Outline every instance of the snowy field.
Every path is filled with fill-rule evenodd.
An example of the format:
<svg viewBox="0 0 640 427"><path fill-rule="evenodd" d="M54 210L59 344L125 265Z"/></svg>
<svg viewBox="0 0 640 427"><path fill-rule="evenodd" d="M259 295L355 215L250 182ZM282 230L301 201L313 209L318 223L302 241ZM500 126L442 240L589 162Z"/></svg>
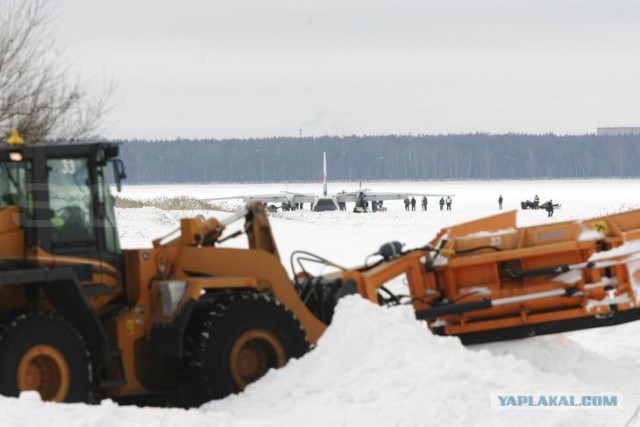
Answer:
<svg viewBox="0 0 640 427"><path fill-rule="evenodd" d="M243 393L190 410L120 407L107 400L99 406L44 404L31 392L18 399L0 398L0 427L46 426L128 427L133 426L423 426L458 425L503 426L523 425L548 426L640 426L634 414L640 406L640 323L464 348L455 337L435 337L414 317L410 308L380 308L353 296L340 303L333 323L312 352L277 371L272 371ZM356 266L388 240L397 240L411 247L425 245L441 227L498 213L498 195L503 194L505 210L519 208L519 202L539 194L541 201L552 199L563 206L549 219L545 211L519 211L519 226L585 218L640 207L639 180L574 181L378 183L365 185L375 191L411 191L455 194L452 212L438 210L436 197L430 199L427 211L406 212L401 201L385 202L389 211L367 214L344 212L283 212L272 215L272 226L284 265L288 266L289 253L297 249L311 251L345 266ZM624 402L621 409L491 409L491 393L536 393L553 394L576 393L621 393ZM200 214L224 217L227 212L170 211L154 208L118 209L123 247L149 246L151 240L176 228L180 217ZM286 189L290 191L320 192L320 184L272 185L142 186L124 188L122 196L137 199L186 195L203 199L233 195L271 193ZM358 184L330 183L329 191L356 190ZM241 203L225 202L225 208L239 207Z"/></svg>

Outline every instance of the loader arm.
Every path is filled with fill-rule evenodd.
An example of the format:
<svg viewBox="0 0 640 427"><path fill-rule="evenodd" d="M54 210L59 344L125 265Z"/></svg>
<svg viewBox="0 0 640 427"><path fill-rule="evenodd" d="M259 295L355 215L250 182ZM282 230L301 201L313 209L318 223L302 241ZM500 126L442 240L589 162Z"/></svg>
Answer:
<svg viewBox="0 0 640 427"><path fill-rule="evenodd" d="M392 260L387 261L372 268L351 270L344 274L343 279L353 281L356 285L358 293L365 298L377 304L378 300L378 292L380 288L390 281L405 274L410 293L414 298L414 308L418 310L427 307L429 303L441 295L437 287L434 276L424 272L424 259L430 255L429 251L421 251L412 252Z"/></svg>
<svg viewBox="0 0 640 427"><path fill-rule="evenodd" d="M300 322L310 343L315 343L326 329L326 325L313 315L301 301L279 258L278 251L264 204L260 202L251 202L244 208L223 220L195 218L181 220L180 236L163 246L156 240L156 248L166 250L167 266L162 268L174 279L187 279L189 284L183 301L183 305L190 299L198 299L202 292L224 290L227 285L221 285L221 278L234 278L239 283L244 283L260 292L266 292L273 295L277 300L293 313ZM249 249L229 248L219 245L227 238L222 235L228 225L244 219L244 231L248 240ZM207 277L212 279L209 287L202 284Z"/></svg>

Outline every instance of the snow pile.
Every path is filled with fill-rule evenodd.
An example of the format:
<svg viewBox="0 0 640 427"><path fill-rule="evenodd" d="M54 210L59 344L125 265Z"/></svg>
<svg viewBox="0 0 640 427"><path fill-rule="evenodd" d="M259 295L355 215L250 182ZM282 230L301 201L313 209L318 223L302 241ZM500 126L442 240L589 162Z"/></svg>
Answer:
<svg viewBox="0 0 640 427"><path fill-rule="evenodd" d="M593 348L589 348L581 341L588 336L607 336L612 339L612 331L621 332L632 324L563 334L549 335L526 339L494 343L488 343L470 347L489 351L496 356L511 355L522 361L526 361L540 372L566 376L587 386L591 392L614 393L623 393L625 411L633 412L633 408L640 402L640 392L636 385L640 377L640 364L629 350L633 348L624 343L625 339L620 338L609 346L606 340L594 340ZM560 386L562 390L570 389L570 385L549 384L545 389L553 389ZM614 358L609 357L616 351L620 355ZM631 338L631 333L626 339Z"/></svg>
<svg viewBox="0 0 640 427"><path fill-rule="evenodd" d="M120 407L111 401L103 401L99 406L92 406L81 404L57 404L41 401L39 395L34 392L22 393L19 399L0 397L0 427L33 427L37 426L58 427L129 427L152 426L175 427L210 426L223 425L228 421L224 418L194 410L163 409L128 407Z"/></svg>
<svg viewBox="0 0 640 427"><path fill-rule="evenodd" d="M491 410L490 393L554 392L599 391L565 372L545 372L511 355L493 355L486 350L472 351L462 346L456 338L432 336L423 323L415 320L412 309L408 307L388 309L377 307L357 297L349 297L340 302L332 325L321 339L314 351L283 369L269 373L264 379L248 388L243 394L204 405L202 409L216 414L227 413L231 419L238 419L249 412L264 425L313 426L340 425L404 426L423 425L478 425L479 420L484 425L573 425L593 420L594 413L570 411L537 411L534 417L530 411ZM618 417L626 415L616 410Z"/></svg>
<svg viewBox="0 0 640 427"><path fill-rule="evenodd" d="M334 321L314 350L299 360L293 360L283 369L269 372L262 380L249 386L244 393L209 403L197 410L120 407L107 400L98 406L41 403L33 393L26 393L20 399L0 398L0 425L7 427L38 425L74 427L124 427L144 425L181 426L320 426L335 425L356 426L489 425L505 426L520 425L620 425L630 418L635 408L634 401L625 393L625 410L492 410L490 404L491 393L621 392L619 388L603 387L603 382L625 379L631 390L637 381L629 375L639 371L631 361L612 366L604 356L585 350L577 344L560 337L496 344L473 350L463 347L456 338L433 336L422 322L416 321L411 307L386 309L376 306L356 296L344 298L338 305Z"/></svg>

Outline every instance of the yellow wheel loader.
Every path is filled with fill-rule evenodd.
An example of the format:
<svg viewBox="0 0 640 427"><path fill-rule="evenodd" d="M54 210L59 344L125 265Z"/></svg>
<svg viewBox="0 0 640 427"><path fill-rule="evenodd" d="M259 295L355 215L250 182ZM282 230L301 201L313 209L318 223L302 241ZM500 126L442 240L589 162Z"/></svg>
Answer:
<svg viewBox="0 0 640 427"><path fill-rule="evenodd" d="M250 249L229 249L216 247L225 223L197 218L182 220L177 237L155 241L151 249L121 251L107 174L111 169L118 185L125 176L123 164L117 157L118 145L108 143L52 145L28 145L14 143L0 149L0 395L15 396L25 390L37 390L46 401L91 401L102 397L123 398L130 396L156 397L189 406L237 392L272 368L283 366L289 358L303 355L326 327L304 307L281 264L263 207L259 204L230 220L245 218Z"/></svg>

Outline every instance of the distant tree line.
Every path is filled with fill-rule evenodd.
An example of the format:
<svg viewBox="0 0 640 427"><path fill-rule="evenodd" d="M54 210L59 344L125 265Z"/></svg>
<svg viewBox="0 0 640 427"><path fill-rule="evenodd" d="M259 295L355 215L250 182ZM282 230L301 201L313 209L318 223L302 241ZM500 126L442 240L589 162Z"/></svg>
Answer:
<svg viewBox="0 0 640 427"><path fill-rule="evenodd" d="M322 176L322 153L327 152L329 178L336 181L415 180L475 180L640 177L640 136L607 136L585 135L572 136L512 134L499 135L479 134L433 136L360 136L297 138L235 139L221 140L123 141L121 153L127 167L128 183L267 182L318 182Z"/></svg>

